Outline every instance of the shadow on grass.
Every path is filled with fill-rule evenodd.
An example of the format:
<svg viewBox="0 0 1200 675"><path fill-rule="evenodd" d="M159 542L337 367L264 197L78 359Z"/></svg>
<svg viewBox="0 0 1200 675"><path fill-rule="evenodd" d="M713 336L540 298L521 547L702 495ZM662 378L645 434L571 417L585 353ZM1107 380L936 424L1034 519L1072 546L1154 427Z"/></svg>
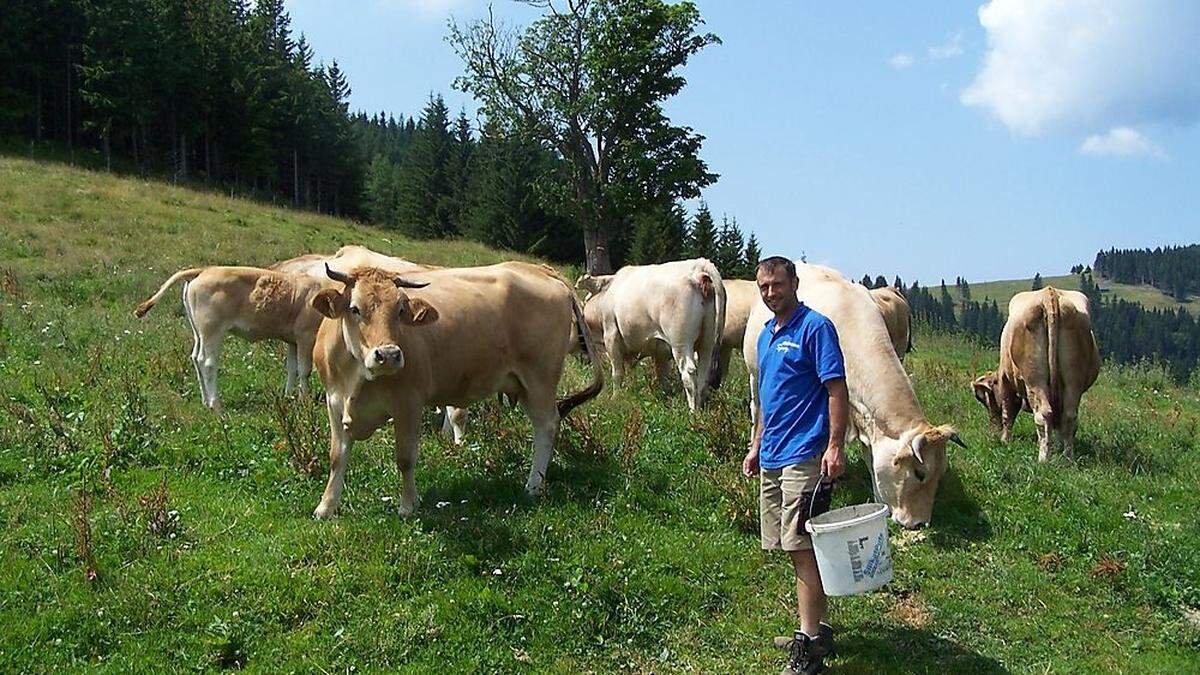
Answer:
<svg viewBox="0 0 1200 675"><path fill-rule="evenodd" d="M925 629L867 624L856 630L838 635L837 645L838 657L829 664L836 673L1009 673L998 661L972 651L952 641L939 637Z"/></svg>
<svg viewBox="0 0 1200 675"><path fill-rule="evenodd" d="M572 503L583 505L595 503L601 496L612 492L618 478L619 468L611 457L582 456L572 453L571 457L563 459L558 466L552 465L545 483L546 491L542 496L532 497L524 491L524 474L519 478L508 473L488 476L464 475L427 492L416 514L422 530L427 533L443 535L448 546L460 554L473 556L481 560L498 561L518 555L528 550L529 540L513 530L505 521L504 515ZM438 504L455 507L442 510Z"/></svg>

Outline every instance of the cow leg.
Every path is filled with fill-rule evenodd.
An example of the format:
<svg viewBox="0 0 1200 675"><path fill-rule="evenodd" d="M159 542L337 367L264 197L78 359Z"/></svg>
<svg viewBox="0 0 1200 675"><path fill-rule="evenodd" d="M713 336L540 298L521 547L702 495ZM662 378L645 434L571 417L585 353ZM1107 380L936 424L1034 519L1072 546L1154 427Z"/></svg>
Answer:
<svg viewBox="0 0 1200 675"><path fill-rule="evenodd" d="M1064 406L1064 410L1061 417L1059 434L1063 452L1069 460L1074 458L1074 441L1076 433L1078 421L1078 412L1076 408Z"/></svg>
<svg viewBox="0 0 1200 675"><path fill-rule="evenodd" d="M420 408L415 411L398 413L394 418L395 452L395 459L402 483L399 511L400 516L410 516L414 511L418 500L415 482L415 467L418 455L421 429Z"/></svg>
<svg viewBox="0 0 1200 675"><path fill-rule="evenodd" d="M1049 412L1046 408L1039 407L1034 414L1034 420L1037 431L1039 450L1039 462L1044 463L1050 460L1053 430L1049 422L1051 418Z"/></svg>
<svg viewBox="0 0 1200 675"><path fill-rule="evenodd" d="M221 409L217 385L220 354L225 336L222 332L209 332L206 337L202 328L202 338L200 360L198 366L200 370L203 387L206 393L205 405L218 413Z"/></svg>
<svg viewBox="0 0 1200 675"><path fill-rule="evenodd" d="M328 519L336 514L344 484L345 473L353 440L348 429L343 426L344 403L340 396L331 393L327 400L327 406L330 428L329 477L324 493L313 515L318 519Z"/></svg>
<svg viewBox="0 0 1200 675"><path fill-rule="evenodd" d="M552 455L560 420L554 396L554 391L551 387L548 391L530 391L526 389L520 399L521 403L533 426L533 454L531 470L525 488L529 495L540 495L544 488L544 480Z"/></svg>
<svg viewBox="0 0 1200 675"><path fill-rule="evenodd" d="M670 387L671 365L671 360L669 347L663 343L659 343L654 350L652 356L658 385L664 392L669 391Z"/></svg>
<svg viewBox="0 0 1200 675"><path fill-rule="evenodd" d="M689 409L694 412L699 408L699 395L702 390L702 386L698 381L698 372L695 355L689 346L671 345L672 353L678 369Z"/></svg>
<svg viewBox="0 0 1200 675"><path fill-rule="evenodd" d="M295 389L297 377L297 345L289 343L287 346L286 369L287 373L287 378L285 386L285 394L290 396Z"/></svg>
<svg viewBox="0 0 1200 675"><path fill-rule="evenodd" d="M313 342L307 341L301 341L297 346L297 355L295 365L295 371L297 379L297 384L302 397L309 394L311 374L313 367Z"/></svg>
<svg viewBox="0 0 1200 675"><path fill-rule="evenodd" d="M456 445L461 445L465 436L465 424L467 416L466 409L446 405L443 409L444 414L442 430L443 434Z"/></svg>
<svg viewBox="0 0 1200 675"><path fill-rule="evenodd" d="M606 325L604 339L606 349L608 353L611 365L614 388L621 388L623 384L625 364L625 355L624 344L615 325L610 326Z"/></svg>
<svg viewBox="0 0 1200 675"><path fill-rule="evenodd" d="M201 356L203 345L203 340L195 322L193 309L189 301L188 288L191 282L185 282L183 286L183 303L187 320L193 335L193 346L190 358L202 393L202 400L206 406L209 397L201 366L202 360Z"/></svg>

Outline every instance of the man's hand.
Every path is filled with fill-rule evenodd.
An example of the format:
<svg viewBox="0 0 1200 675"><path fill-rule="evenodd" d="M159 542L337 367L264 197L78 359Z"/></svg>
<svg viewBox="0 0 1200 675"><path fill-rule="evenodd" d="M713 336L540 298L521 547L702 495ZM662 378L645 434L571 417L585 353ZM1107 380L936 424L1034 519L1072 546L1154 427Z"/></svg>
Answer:
<svg viewBox="0 0 1200 675"><path fill-rule="evenodd" d="M845 457L842 447L830 445L822 456L821 463L821 471L831 480L836 480L844 474L845 470Z"/></svg>
<svg viewBox="0 0 1200 675"><path fill-rule="evenodd" d="M753 446L748 452L743 460L742 469L744 476L748 478L752 478L759 473L759 449Z"/></svg>

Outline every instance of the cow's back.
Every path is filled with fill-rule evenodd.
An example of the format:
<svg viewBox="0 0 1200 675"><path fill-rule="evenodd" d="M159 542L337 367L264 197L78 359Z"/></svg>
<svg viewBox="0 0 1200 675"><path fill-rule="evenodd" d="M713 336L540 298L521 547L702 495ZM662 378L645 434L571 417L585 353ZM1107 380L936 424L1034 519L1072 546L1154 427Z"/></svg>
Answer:
<svg viewBox="0 0 1200 675"><path fill-rule="evenodd" d="M418 368L426 369L432 403L464 404L475 398L474 390L497 390L496 380L515 370L541 367L558 373L569 345L573 323L572 290L552 269L516 261L484 267L443 269L405 274L408 280L430 284L425 288L408 290L409 297L422 299L437 311L439 319L426 326L410 329Z"/></svg>
<svg viewBox="0 0 1200 675"><path fill-rule="evenodd" d="M633 350L645 353L653 340L660 339L670 342L672 334L697 332L708 317L706 309L715 314L715 302L706 302L696 284L696 276L705 271L703 258L640 266L627 266L617 272L604 292L606 310L614 317L624 343ZM712 283L720 283L719 275Z"/></svg>
<svg viewBox="0 0 1200 675"><path fill-rule="evenodd" d="M1047 287L1036 291L1026 291L1014 295L1009 304L1009 316L1003 331L1001 341L1001 372L1014 380L1021 387L1049 388L1051 380L1046 313L1051 289ZM1058 374L1061 381L1074 391L1081 392L1093 384L1099 373L1099 353L1092 330L1087 296L1077 291L1053 290L1058 295L1057 340Z"/></svg>
<svg viewBox="0 0 1200 675"><path fill-rule="evenodd" d="M746 280L725 280L727 304L725 323L721 344L722 348L735 349L741 349L749 317L752 310L757 304L761 304L761 296L755 282Z"/></svg>

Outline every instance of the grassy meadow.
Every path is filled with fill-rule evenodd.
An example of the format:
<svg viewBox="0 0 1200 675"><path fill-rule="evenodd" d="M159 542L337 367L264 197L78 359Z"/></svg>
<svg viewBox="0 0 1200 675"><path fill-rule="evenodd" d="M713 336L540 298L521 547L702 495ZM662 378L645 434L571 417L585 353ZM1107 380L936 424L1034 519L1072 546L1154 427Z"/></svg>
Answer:
<svg viewBox="0 0 1200 675"><path fill-rule="evenodd" d="M325 414L319 402L283 399L283 346L227 341L219 384L226 412L220 417L203 408L189 357L191 336L174 293L142 321L131 310L177 268L206 263L259 265L352 242L437 265L473 265L513 257L463 241L415 242L353 223L152 183L0 156L0 570L0 670L43 672L245 669L272 672L778 672L784 658L769 642L795 625L789 564L758 549L755 487L738 470L748 429L744 369L738 368L702 414L690 416L680 391L658 392L644 367L625 391L606 390L565 422L542 499L523 495L532 435L524 417L489 402L473 408L465 446L452 447L436 433L439 420L430 412L416 476L422 502L412 518L396 515L397 479L388 430L354 446L340 517L328 523L311 520L327 472ZM1176 387L1157 370L1107 367L1084 399L1076 458L1038 465L1033 421L1023 415L1010 445L1001 445L968 388L973 375L994 365L997 353L961 338L925 332L906 364L931 422L957 424L970 450L954 449L930 529L892 534L896 581L881 592L831 602L839 649L835 672L1180 672L1200 670L1200 455L1196 452L1200 390ZM855 456L834 505L867 501L871 493L865 467ZM588 374L573 362L563 387L577 387Z"/></svg>
<svg viewBox="0 0 1200 675"><path fill-rule="evenodd" d="M1182 308L1194 314L1196 310L1195 298L1190 297L1184 302L1179 302L1173 297L1148 284L1139 285L1118 283L1097 277L1096 281L1105 296L1138 303L1149 309L1175 309ZM1001 313L1007 314L1009 299L1018 292L1027 291L1032 288L1033 278L995 281L970 284L971 296L973 300L997 301ZM1069 275L1043 277L1043 284L1063 290L1079 290L1079 276ZM961 294L951 283L947 287L952 297L958 299Z"/></svg>

